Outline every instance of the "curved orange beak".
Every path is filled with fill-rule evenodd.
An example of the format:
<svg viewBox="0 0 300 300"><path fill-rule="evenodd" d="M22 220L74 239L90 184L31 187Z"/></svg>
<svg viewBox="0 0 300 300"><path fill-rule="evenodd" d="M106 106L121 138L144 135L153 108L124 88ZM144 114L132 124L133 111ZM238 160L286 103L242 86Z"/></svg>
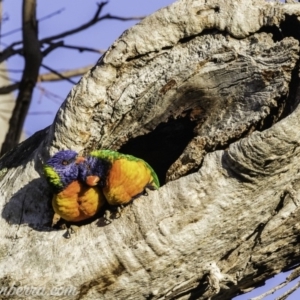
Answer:
<svg viewBox="0 0 300 300"><path fill-rule="evenodd" d="M78 156L75 161L76 164L79 164L85 161L85 158L82 156Z"/></svg>
<svg viewBox="0 0 300 300"><path fill-rule="evenodd" d="M86 184L90 186L96 186L100 180L100 177L99 176L91 175L89 176L87 176L86 180Z"/></svg>

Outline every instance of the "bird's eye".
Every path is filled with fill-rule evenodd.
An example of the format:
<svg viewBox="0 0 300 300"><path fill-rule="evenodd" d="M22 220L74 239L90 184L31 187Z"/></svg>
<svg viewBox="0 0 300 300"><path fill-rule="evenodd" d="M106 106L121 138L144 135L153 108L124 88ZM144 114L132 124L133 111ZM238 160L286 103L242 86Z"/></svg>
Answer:
<svg viewBox="0 0 300 300"><path fill-rule="evenodd" d="M63 160L62 163L62 165L68 165L70 163L66 160Z"/></svg>
<svg viewBox="0 0 300 300"><path fill-rule="evenodd" d="M88 171L89 169L90 171L91 167L88 163L87 168Z"/></svg>

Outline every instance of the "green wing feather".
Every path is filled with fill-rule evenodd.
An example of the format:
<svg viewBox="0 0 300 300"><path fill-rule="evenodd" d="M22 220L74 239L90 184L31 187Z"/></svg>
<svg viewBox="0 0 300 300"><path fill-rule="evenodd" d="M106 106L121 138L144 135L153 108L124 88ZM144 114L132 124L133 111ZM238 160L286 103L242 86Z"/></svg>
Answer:
<svg viewBox="0 0 300 300"><path fill-rule="evenodd" d="M48 165L44 165L43 167L44 173L49 183L50 184L55 188L62 188L63 186L63 185L59 176L56 171L52 167Z"/></svg>
<svg viewBox="0 0 300 300"><path fill-rule="evenodd" d="M121 153L115 151L109 150L96 150L94 151L93 151L89 154L92 156L106 160L110 160L108 161L113 162L116 160L121 158L125 158L125 157L131 160L133 160L137 161L138 159L130 155L121 154Z"/></svg>
<svg viewBox="0 0 300 300"><path fill-rule="evenodd" d="M153 169L148 163L144 161L144 162L149 169L151 173L151 175L153 179L153 181L157 189L161 186L160 185L159 180L157 175Z"/></svg>
<svg viewBox="0 0 300 300"><path fill-rule="evenodd" d="M139 158L133 157L135 156L120 153L116 151L108 150L97 150L93 151L89 154L92 156L113 162L118 159L127 159L131 161L143 161L147 168L150 170L152 178L153 178L154 185L158 188L160 187L159 180L157 176L157 175L153 169L148 163L143 160Z"/></svg>

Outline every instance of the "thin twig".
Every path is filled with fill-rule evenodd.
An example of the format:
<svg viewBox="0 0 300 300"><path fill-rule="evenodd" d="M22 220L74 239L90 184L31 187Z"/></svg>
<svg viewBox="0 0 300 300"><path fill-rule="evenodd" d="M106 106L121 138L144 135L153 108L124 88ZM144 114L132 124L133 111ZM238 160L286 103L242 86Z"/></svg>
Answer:
<svg viewBox="0 0 300 300"><path fill-rule="evenodd" d="M144 16L130 17L123 17L107 14L101 17L100 16L101 12L103 8L107 3L108 2L103 2L99 4L96 12L90 21L89 21L85 23L80 26L73 28L75 29L68 30L59 34L47 37L40 40L40 44L48 43L48 44L54 41L79 32L84 30L99 22L107 19L111 20L128 21L137 20L141 20L145 17ZM16 54L21 54L23 50L22 48L15 49L14 47L18 45L22 44L22 41L18 41L13 43L9 46L4 49L2 53L0 53L0 62L1 62Z"/></svg>
<svg viewBox="0 0 300 300"><path fill-rule="evenodd" d="M40 22L50 18L54 16L59 14L65 10L65 8L62 8L49 14L45 16L40 18L39 20L38 18L38 22Z"/></svg>
<svg viewBox="0 0 300 300"><path fill-rule="evenodd" d="M296 285L289 290L279 297L276 298L276 300L283 300L288 299L286 298L290 295L300 287L300 280Z"/></svg>
<svg viewBox="0 0 300 300"><path fill-rule="evenodd" d="M0 68L0 72L7 73L7 72L12 73L21 73L24 71L21 69L10 69Z"/></svg>
<svg viewBox="0 0 300 300"><path fill-rule="evenodd" d="M51 111L35 111L31 112L28 112L28 115L51 115L55 114Z"/></svg>
<svg viewBox="0 0 300 300"><path fill-rule="evenodd" d="M91 69L94 66L92 65L88 65L88 66L71 70L70 70L58 73L63 76L64 79L67 78L78 76L81 76ZM46 74L41 74L38 79L38 80L42 82L45 81L57 81L62 79L61 76L51 73L44 73Z"/></svg>
<svg viewBox="0 0 300 300"><path fill-rule="evenodd" d="M48 48L43 51L42 53L43 57L47 56L48 54L59 47L63 46L64 42L62 41L58 41L60 42L54 43L49 44Z"/></svg>
<svg viewBox="0 0 300 300"><path fill-rule="evenodd" d="M300 266L298 265L297 267L293 269L293 270L287 278L288 281L290 282L299 277L300 275Z"/></svg>
<svg viewBox="0 0 300 300"><path fill-rule="evenodd" d="M10 57L16 54L21 54L23 52L23 48L14 49L15 44L11 44L13 45L8 46L5 50L0 53L0 63L6 60Z"/></svg>
<svg viewBox="0 0 300 300"><path fill-rule="evenodd" d="M136 20L140 20L144 18L145 17L121 17L108 14L105 15L101 17L100 16L101 13L103 8L108 2L100 2L102 3L98 4L98 8L96 12L91 20L73 29L69 30L66 31L56 35L51 36L41 39L40 43L46 43L71 35L86 29L100 21L107 19L111 19L123 21Z"/></svg>
<svg viewBox="0 0 300 300"><path fill-rule="evenodd" d="M72 84L76 84L76 82L67 77L66 77L62 74L59 72L58 72L55 70L43 64L42 63L42 67L46 69L56 75L62 79L63 79L71 83Z"/></svg>
<svg viewBox="0 0 300 300"><path fill-rule="evenodd" d="M99 53L101 54L105 53L106 50L104 50L92 48L80 46L77 46L67 45L63 43L64 44L59 45L59 47L61 47L71 49L78 50L80 52L88 51L89 52L93 52L99 54Z"/></svg>
<svg viewBox="0 0 300 300"><path fill-rule="evenodd" d="M20 85L20 83L18 82L14 83L13 84L1 87L0 88L0 95L7 94L8 94L18 89Z"/></svg>
<svg viewBox="0 0 300 300"><path fill-rule="evenodd" d="M38 22L40 22L52 17L56 15L61 13L61 12L65 10L65 8L62 8L54 12L39 19ZM22 28L17 28L2 34L1 36L0 34L0 37L5 37L14 33L18 32L22 30Z"/></svg>
<svg viewBox="0 0 300 300"><path fill-rule="evenodd" d="M58 81L63 80L67 80L67 79L72 77L81 76L90 70L93 66L94 65L87 65L87 66L80 68L76 68L76 69L59 72L56 71L51 69L50 73L46 73L42 74L39 75L37 81L40 82ZM7 94L14 91L18 89L20 85L20 82L16 81L15 83L5 86L0 87L0 95ZM9 77L4 77L7 79L11 81L12 81ZM72 85L76 83L72 81ZM51 68L45 67L49 69Z"/></svg>
<svg viewBox="0 0 300 300"><path fill-rule="evenodd" d="M290 283L285 281L280 284L276 286L268 291L264 293L259 296L249 299L251 300L261 300L267 296L273 294L273 293L287 285L288 283Z"/></svg>
<svg viewBox="0 0 300 300"><path fill-rule="evenodd" d="M59 34L44 38L41 41L41 43L45 43L50 42L53 40L61 39L62 38L73 34L83 30L95 24L99 18L99 14L100 15L103 8L108 2L100 2L102 3L98 4L97 3L98 7L95 14L94 15L91 20L83 24L82 25L70 30L68 30Z"/></svg>
<svg viewBox="0 0 300 300"><path fill-rule="evenodd" d="M92 19L86 23L82 25L71 30L66 31L60 34L54 35L40 40L41 43L45 43L49 42L53 40L59 39L66 36L76 33L87 28L96 23L96 21L102 10L102 8L109 2L103 2L99 4L98 3L98 8ZM11 44L11 45L7 47L7 49L12 48L17 45L22 44L22 41L18 41ZM3 52L4 52L7 50L5 49Z"/></svg>
<svg viewBox="0 0 300 300"><path fill-rule="evenodd" d="M268 291L259 296L249 299L252 300L261 300L267 296L272 294L278 290L284 287L288 284L295 279L299 277L300 273L300 266L296 267L291 273L286 279L286 280ZM291 293L293 292L295 287L293 288L278 298L276 299L279 300L283 300L287 298L280 298L283 297L286 295L286 297ZM297 283L296 288L300 286L300 282ZM286 293L291 292L288 294Z"/></svg>
<svg viewBox="0 0 300 300"><path fill-rule="evenodd" d="M64 100L64 98L58 95L51 92L45 88L41 86L38 83L36 87L36 88L40 90L42 95L44 95L50 100L54 102L55 104L60 105L61 105L61 104ZM40 100L39 102L41 102Z"/></svg>

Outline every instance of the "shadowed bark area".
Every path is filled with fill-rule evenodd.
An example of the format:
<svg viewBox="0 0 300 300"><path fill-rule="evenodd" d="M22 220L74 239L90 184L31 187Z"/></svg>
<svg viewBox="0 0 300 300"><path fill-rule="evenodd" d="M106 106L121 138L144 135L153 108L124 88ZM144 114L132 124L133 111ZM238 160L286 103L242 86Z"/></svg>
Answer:
<svg viewBox="0 0 300 300"><path fill-rule="evenodd" d="M60 297L62 299L184 299L229 299L262 284L265 280L282 271L299 264L300 252L298 245L300 229L299 222L300 161L299 58L299 29L300 4L281 4L262 1L202 1L182 0L153 14L123 34L72 90L60 109L52 126L36 135L2 157L0 161L1 218L0 281L9 284L57 286L75 286L78 295ZM58 149L73 149L83 154L97 148L115 149L144 158L154 167L164 185L159 189L137 199L123 210L121 217L105 226L102 216L79 227L71 239L64 239L64 230L57 230L50 227L53 212L50 204L51 194L41 172L43 162Z"/></svg>

